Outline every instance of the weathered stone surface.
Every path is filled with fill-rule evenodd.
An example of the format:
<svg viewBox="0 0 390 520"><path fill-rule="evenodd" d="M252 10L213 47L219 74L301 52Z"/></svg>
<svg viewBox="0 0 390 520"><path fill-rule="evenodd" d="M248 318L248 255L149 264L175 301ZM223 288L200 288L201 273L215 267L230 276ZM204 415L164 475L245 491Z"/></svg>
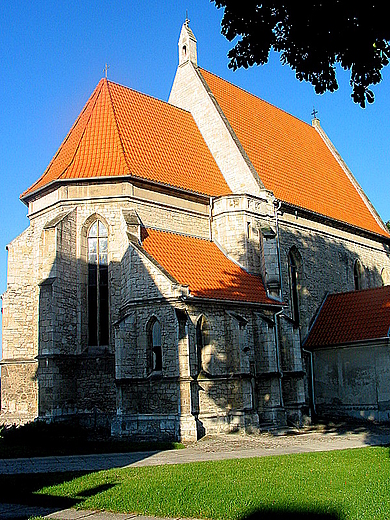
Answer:
<svg viewBox="0 0 390 520"><path fill-rule="evenodd" d="M37 417L54 420L77 417L90 426L110 426L114 435L144 438L193 439L207 433L241 430L251 431L270 424L303 423L309 413L311 393L308 378L308 361L300 347L327 292L354 290L355 260L362 262L361 287L374 287L390 281L390 252L387 239L279 202L263 185L252 164L196 68L196 39L184 27L180 42L180 61L169 101L191 113L233 194L212 198L126 178L83 180L55 185L29 198L29 227L9 244L7 289L3 297L2 423L24 422ZM150 227L212 240L233 260L249 272L261 276L274 306L194 297L141 248L142 231ZM88 231L98 219L108 233L108 290L109 338L106 345L90 345L88 297ZM384 410L389 399L380 378L381 399L378 408ZM324 408L328 405L326 383L317 390ZM153 343L152 326L157 321L161 332L157 345ZM334 363L329 375L334 382L334 371L341 366ZM152 362L161 353L158 370ZM373 393L372 377L367 387Z"/></svg>

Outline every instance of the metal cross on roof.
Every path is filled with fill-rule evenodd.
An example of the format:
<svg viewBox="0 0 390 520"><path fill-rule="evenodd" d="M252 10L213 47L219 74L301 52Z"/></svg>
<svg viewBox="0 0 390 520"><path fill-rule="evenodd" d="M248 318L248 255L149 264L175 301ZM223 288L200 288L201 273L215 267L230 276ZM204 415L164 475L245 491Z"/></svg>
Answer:
<svg viewBox="0 0 390 520"><path fill-rule="evenodd" d="M103 70L105 74L105 78L107 79L108 68L109 70L110 66L106 63Z"/></svg>
<svg viewBox="0 0 390 520"><path fill-rule="evenodd" d="M317 116L318 112L315 108L314 106L313 109L313 110L311 114L315 120L316 118L317 120Z"/></svg>

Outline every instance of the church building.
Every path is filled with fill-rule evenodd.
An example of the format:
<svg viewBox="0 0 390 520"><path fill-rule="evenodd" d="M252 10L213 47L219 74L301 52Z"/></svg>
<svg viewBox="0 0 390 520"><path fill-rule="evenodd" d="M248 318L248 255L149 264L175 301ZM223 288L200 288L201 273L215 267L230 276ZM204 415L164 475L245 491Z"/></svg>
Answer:
<svg viewBox="0 0 390 520"><path fill-rule="evenodd" d="M43 175L20 196L28 208L29 227L9 244L7 289L3 296L3 358L1 362L1 423L20 424L38 418L49 421L76 420L83 425L109 427L113 435L142 439L194 440L208 433L235 431L253 432L272 427L302 424L309 419L315 405L312 353L302 345L327 294L379 287L390 282L390 233L316 119L308 124L198 66L196 39L186 20L179 37L179 63L168 102L162 101L102 78Z"/></svg>

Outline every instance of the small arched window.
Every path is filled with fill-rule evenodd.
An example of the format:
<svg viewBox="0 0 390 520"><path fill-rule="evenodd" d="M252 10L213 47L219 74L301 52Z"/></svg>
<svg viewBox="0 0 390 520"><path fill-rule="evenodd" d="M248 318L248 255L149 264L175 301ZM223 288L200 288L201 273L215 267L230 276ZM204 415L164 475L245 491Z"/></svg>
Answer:
<svg viewBox="0 0 390 520"><path fill-rule="evenodd" d="M210 331L209 324L206 318L202 314L199 318L197 322L196 331L197 357L198 373L205 371L203 360L204 352L205 347L210 344Z"/></svg>
<svg viewBox="0 0 390 520"><path fill-rule="evenodd" d="M109 339L109 320L108 297L108 235L106 227L100 220L96 220L92 225L89 230L87 238L88 244L88 344L91 346L97 346L108 345Z"/></svg>
<svg viewBox="0 0 390 520"><path fill-rule="evenodd" d="M355 290L359 290L362 289L363 268L363 267L359 259L357 259L354 264L354 286Z"/></svg>
<svg viewBox="0 0 390 520"><path fill-rule="evenodd" d="M159 321L154 317L149 324L148 331L148 351L149 353L148 358L148 363L152 371L162 371L162 356L161 333L161 327Z"/></svg>
<svg viewBox="0 0 390 520"><path fill-rule="evenodd" d="M299 253L296 248L292 248L289 253L288 258L289 277L290 287L291 300L292 318L295 324L299 325L300 318L299 311L299 269L301 262L301 258Z"/></svg>

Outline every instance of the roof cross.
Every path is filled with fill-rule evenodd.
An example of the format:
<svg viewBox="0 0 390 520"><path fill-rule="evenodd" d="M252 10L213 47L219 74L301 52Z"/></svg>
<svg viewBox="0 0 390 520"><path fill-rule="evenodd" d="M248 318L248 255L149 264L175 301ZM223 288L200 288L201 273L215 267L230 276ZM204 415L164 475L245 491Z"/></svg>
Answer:
<svg viewBox="0 0 390 520"><path fill-rule="evenodd" d="M106 63L103 70L105 74L105 78L107 79L108 68L109 70L110 66Z"/></svg>
<svg viewBox="0 0 390 520"><path fill-rule="evenodd" d="M313 110L311 114L315 120L316 118L317 120L317 116L318 112L313 105Z"/></svg>

